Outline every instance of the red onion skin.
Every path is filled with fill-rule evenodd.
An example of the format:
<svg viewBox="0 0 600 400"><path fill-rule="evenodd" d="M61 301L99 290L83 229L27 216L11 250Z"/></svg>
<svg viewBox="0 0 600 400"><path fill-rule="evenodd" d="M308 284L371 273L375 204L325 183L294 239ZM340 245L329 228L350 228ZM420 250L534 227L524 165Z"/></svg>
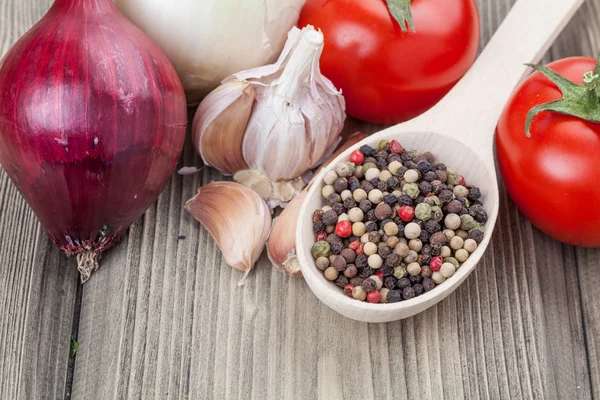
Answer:
<svg viewBox="0 0 600 400"><path fill-rule="evenodd" d="M183 89L176 72L158 46L122 15L110 0L56 0L49 12L12 47L0 64L0 163L28 202L54 242L69 255L91 252L99 255L117 242L126 230L156 199L171 177L183 147L187 117L186 101Z"/></svg>

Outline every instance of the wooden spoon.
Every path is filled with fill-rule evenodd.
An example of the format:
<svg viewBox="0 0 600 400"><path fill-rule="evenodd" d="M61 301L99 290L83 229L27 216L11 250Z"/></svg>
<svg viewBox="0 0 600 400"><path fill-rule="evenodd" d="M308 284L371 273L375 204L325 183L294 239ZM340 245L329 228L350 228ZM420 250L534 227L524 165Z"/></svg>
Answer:
<svg viewBox="0 0 600 400"><path fill-rule="evenodd" d="M518 0L496 33L471 69L442 101L426 113L410 121L379 132L351 147L321 172L309 192L300 212L297 227L297 252L303 275L310 288L322 302L346 317L367 322L388 322L412 316L434 305L452 293L466 278L481 258L490 241L499 210L499 193L493 153L493 136L497 121L505 104L516 85L528 70L524 63L538 62L584 0ZM325 279L322 272L317 269L310 250L315 241L312 229L312 212L325 204L320 191L323 186L322 177L339 162L348 160L351 152L366 144L376 147L379 141L397 139L405 148L432 152L442 162L465 176L467 182L479 187L482 193L482 202L489 216L483 241L466 262L461 265L454 276L429 292L409 300L391 304L372 304L355 300L345 296L335 284Z"/></svg>

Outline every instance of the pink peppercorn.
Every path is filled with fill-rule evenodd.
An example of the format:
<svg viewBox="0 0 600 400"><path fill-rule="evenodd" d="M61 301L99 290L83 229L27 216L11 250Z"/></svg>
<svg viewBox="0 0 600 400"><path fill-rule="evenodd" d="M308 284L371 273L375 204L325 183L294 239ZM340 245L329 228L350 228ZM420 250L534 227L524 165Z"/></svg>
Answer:
<svg viewBox="0 0 600 400"><path fill-rule="evenodd" d="M353 297L352 293L355 287L356 286L350 285L346 285L344 288L344 294L347 296L352 298Z"/></svg>
<svg viewBox="0 0 600 400"><path fill-rule="evenodd" d="M435 272L435 271L439 271L443 263L443 259L441 256L432 257L432 258L430 262L430 269Z"/></svg>
<svg viewBox="0 0 600 400"><path fill-rule="evenodd" d="M402 206L398 211L398 216L405 222L409 222L413 220L415 215L415 212L413 207L409 206Z"/></svg>
<svg viewBox="0 0 600 400"><path fill-rule="evenodd" d="M359 247L357 248L356 253L357 255L364 254L364 244L361 243Z"/></svg>
<svg viewBox="0 0 600 400"><path fill-rule="evenodd" d="M356 241L351 242L349 246L350 249L356 252L359 248L361 244L359 240L354 240Z"/></svg>
<svg viewBox="0 0 600 400"><path fill-rule="evenodd" d="M347 220L343 220L343 221L338 222L335 229L335 234L340 237L343 238L347 238L351 236L352 232L352 224L351 222Z"/></svg>
<svg viewBox="0 0 600 400"><path fill-rule="evenodd" d="M381 295L378 289L374 291L367 294L367 302L375 304L380 302L381 298Z"/></svg>
<svg viewBox="0 0 600 400"><path fill-rule="evenodd" d="M321 241L325 241L327 237L327 233L324 231L320 232L316 235L316 240L317 242Z"/></svg>
<svg viewBox="0 0 600 400"><path fill-rule="evenodd" d="M360 150L356 150L352 152L350 156L350 161L355 164L358 165L362 164L364 161L364 155Z"/></svg>
<svg viewBox="0 0 600 400"><path fill-rule="evenodd" d="M383 282L384 277L383 279L383 271L379 270L375 271L374 275L378 276Z"/></svg>
<svg viewBox="0 0 600 400"><path fill-rule="evenodd" d="M463 186L467 184L466 183L464 176L460 175L460 180L459 184Z"/></svg>
<svg viewBox="0 0 600 400"><path fill-rule="evenodd" d="M404 149L403 148L401 144L397 141L396 140L392 140L390 143L390 149L393 153L398 154L402 153Z"/></svg>

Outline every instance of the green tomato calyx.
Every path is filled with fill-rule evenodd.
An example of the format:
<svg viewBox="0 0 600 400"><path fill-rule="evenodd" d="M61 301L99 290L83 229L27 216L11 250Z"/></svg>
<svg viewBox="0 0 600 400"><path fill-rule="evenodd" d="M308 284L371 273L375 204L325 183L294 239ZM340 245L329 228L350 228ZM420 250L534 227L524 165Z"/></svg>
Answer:
<svg viewBox="0 0 600 400"><path fill-rule="evenodd" d="M555 101L541 104L534 107L528 112L525 125L525 133L527 137L531 137L530 129L534 118L541 112L546 111L550 111L566 115L577 117L590 122L600 123L600 53L597 58L597 63L594 71L586 72L583 79L584 85L577 84L565 78L556 72L544 66L531 64L526 64L546 77L558 87L563 97Z"/></svg>
<svg viewBox="0 0 600 400"><path fill-rule="evenodd" d="M386 0L388 7L389 11L394 18L399 24L403 32L407 32L407 24L413 33L415 30L411 10L411 0Z"/></svg>

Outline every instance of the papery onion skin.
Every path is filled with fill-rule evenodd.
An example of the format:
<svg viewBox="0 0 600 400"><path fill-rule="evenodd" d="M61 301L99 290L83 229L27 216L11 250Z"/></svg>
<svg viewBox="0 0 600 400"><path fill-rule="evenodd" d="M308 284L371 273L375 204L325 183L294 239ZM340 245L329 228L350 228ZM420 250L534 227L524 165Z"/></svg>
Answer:
<svg viewBox="0 0 600 400"><path fill-rule="evenodd" d="M56 0L49 12L13 46L0 64L0 163L28 202L54 242L68 255L87 253L100 254L116 243L126 230L160 194L174 171L184 143L187 112L184 91L175 71L162 51L140 30L127 20L109 0Z"/></svg>

